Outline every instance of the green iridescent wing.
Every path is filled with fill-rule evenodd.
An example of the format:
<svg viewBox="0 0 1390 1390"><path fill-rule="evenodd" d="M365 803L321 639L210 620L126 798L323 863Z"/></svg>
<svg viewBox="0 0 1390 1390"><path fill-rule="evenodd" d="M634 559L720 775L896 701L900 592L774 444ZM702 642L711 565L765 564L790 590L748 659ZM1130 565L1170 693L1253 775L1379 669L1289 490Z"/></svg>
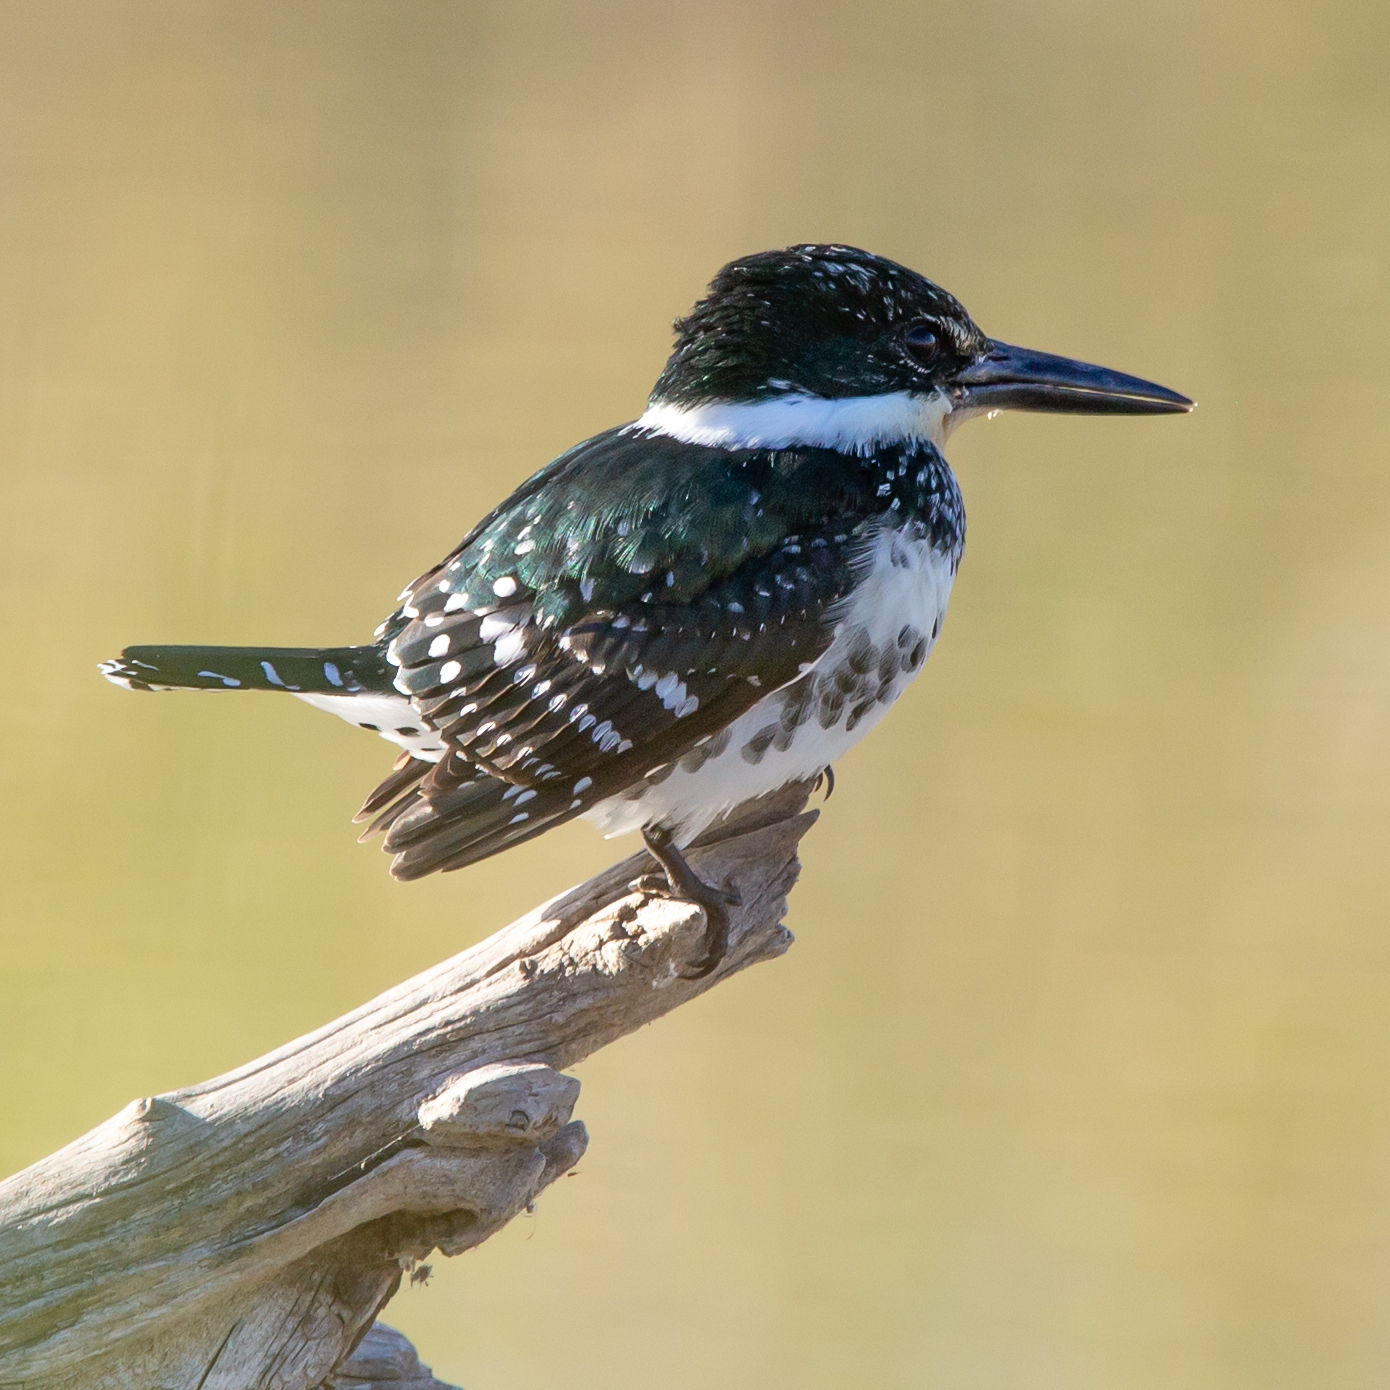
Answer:
<svg viewBox="0 0 1390 1390"><path fill-rule="evenodd" d="M832 608L851 588L865 500L802 470L846 470L846 457L821 451L728 453L612 433L564 458L482 523L449 558L410 588L390 649L398 686L455 750L378 818L402 877L462 865L578 813L696 749L765 695L792 680L824 651L833 629Z"/></svg>

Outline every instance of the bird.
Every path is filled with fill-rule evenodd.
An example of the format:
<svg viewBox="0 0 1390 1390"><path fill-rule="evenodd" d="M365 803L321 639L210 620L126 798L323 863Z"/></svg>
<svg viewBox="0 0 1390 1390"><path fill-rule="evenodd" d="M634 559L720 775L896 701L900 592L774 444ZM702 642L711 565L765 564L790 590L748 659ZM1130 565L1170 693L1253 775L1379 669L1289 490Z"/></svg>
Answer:
<svg viewBox="0 0 1390 1390"><path fill-rule="evenodd" d="M399 746L396 764L356 813L366 839L380 834L397 880L457 870L582 816L610 836L639 829L671 895L699 904L707 916L699 955L680 973L701 979L726 956L734 893L699 879L683 854L694 839L734 808L792 782L816 779L877 724L921 669L938 639L966 537L962 494L942 449L963 420L1004 410L1102 414L1170 414L1192 410L1190 398L1141 378L987 337L953 295L903 264L844 244L804 244L745 256L722 267L691 311L674 322L675 344L640 417L584 440L548 463L477 523L445 557L408 585L369 643L344 647L131 646L99 669L128 689L268 690L289 693Z"/></svg>

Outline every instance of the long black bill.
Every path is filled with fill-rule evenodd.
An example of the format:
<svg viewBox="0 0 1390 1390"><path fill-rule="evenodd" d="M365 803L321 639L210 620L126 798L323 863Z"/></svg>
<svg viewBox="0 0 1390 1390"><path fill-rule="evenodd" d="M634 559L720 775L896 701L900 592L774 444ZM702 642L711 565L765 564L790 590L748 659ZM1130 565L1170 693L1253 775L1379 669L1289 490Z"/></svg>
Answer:
<svg viewBox="0 0 1390 1390"><path fill-rule="evenodd" d="M1195 403L1187 397L1149 381L1087 363L991 340L988 352L956 374L953 384L962 393L959 408L974 410L1013 409L1032 411L1104 414L1154 414L1190 412Z"/></svg>

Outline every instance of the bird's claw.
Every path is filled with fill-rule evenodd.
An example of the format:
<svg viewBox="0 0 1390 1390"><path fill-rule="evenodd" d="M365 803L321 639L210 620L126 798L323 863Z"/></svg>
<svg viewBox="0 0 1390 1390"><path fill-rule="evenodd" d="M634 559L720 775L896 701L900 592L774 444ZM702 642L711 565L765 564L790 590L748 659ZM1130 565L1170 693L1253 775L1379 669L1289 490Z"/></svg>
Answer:
<svg viewBox="0 0 1390 1390"><path fill-rule="evenodd" d="M742 906L742 897L737 891L704 884L701 896L687 899L698 903L706 914L706 928L701 955L675 972L683 979L694 980L705 978L717 968L727 953L730 930L730 908Z"/></svg>
<svg viewBox="0 0 1390 1390"><path fill-rule="evenodd" d="M683 979L705 978L719 965L727 952L730 928L729 909L743 904L741 894L736 890L719 887L705 882L696 875L672 841L671 832L659 828L643 831L648 850L662 867L663 874L645 874L630 884L633 890L689 902L700 906L706 914L706 928L701 955L677 972Z"/></svg>
<svg viewBox="0 0 1390 1390"><path fill-rule="evenodd" d="M729 921L727 909L722 905L702 904L706 913L707 925L702 954L694 960L677 969L676 973L680 978L693 981L707 977L720 965L727 951L729 932Z"/></svg>
<svg viewBox="0 0 1390 1390"><path fill-rule="evenodd" d="M702 882L698 895L673 888L664 872L644 874L628 882L629 892L667 899L695 902L704 907L711 898L724 906L737 907L743 904L742 894L734 889L723 888Z"/></svg>

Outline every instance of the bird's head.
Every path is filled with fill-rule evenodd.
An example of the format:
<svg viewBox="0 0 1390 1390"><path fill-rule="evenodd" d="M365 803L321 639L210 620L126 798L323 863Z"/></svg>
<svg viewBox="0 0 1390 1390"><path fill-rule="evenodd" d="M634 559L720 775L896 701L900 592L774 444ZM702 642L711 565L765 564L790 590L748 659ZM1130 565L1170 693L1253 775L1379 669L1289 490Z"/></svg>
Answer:
<svg viewBox="0 0 1390 1390"><path fill-rule="evenodd" d="M1007 408L1071 413L1144 414L1184 412L1193 408L1190 399L1151 382L1063 357L1019 348L986 337L956 298L907 267L854 248L836 245L802 245L741 258L723 267L689 315L676 322L677 342L638 426L698 443L727 447L784 447L815 444L863 454L882 444L916 438L942 444L955 424L977 413Z"/></svg>

